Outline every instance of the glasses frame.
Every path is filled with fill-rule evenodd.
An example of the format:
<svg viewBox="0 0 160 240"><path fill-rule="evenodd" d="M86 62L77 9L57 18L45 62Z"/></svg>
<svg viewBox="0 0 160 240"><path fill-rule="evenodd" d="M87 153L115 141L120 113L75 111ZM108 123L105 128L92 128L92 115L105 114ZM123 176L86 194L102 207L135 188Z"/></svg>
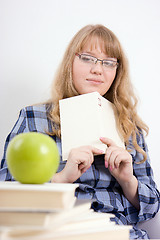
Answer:
<svg viewBox="0 0 160 240"><path fill-rule="evenodd" d="M98 61L102 63L103 66L107 68L107 67L110 68L118 67L119 63L116 61L109 59L111 60L107 59L109 60L105 59L102 59L104 60L95 57L91 55L83 53L82 54L76 53L74 54L78 57L80 58L78 59L81 59L81 55L93 57L91 58L95 59L94 64L97 64ZM115 63L115 66L111 67L107 66L104 65L104 61L109 61Z"/></svg>

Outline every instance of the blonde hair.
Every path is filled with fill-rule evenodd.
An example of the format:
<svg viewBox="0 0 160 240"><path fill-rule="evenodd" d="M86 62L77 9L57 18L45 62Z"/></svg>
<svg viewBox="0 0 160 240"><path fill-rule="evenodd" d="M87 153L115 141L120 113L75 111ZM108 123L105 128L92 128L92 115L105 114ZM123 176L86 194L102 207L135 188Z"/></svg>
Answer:
<svg viewBox="0 0 160 240"><path fill-rule="evenodd" d="M52 127L53 133L49 133L52 135L56 135L59 137L61 136L60 123L59 100L62 99L74 96L79 95L79 94L74 87L72 79L72 66L76 51L77 53L81 52L85 44L89 41L96 37L103 43L103 48L106 54L110 57L116 58L119 64L117 70L115 78L110 88L104 96L104 97L110 101L115 105L116 109L116 117L118 129L122 136L126 144L129 144L129 139L131 135L132 137L133 145L137 151L143 154L143 162L146 160L147 156L146 152L137 144L137 140L136 136L140 134L143 129L148 135L148 129L147 125L143 122L137 114L137 99L133 92L133 88L130 81L128 67L128 63L119 41L113 32L104 26L102 25L87 25L78 32L73 38L67 48L54 80L52 88L52 98L50 99L51 107L49 114L49 118L50 118L54 125Z"/></svg>

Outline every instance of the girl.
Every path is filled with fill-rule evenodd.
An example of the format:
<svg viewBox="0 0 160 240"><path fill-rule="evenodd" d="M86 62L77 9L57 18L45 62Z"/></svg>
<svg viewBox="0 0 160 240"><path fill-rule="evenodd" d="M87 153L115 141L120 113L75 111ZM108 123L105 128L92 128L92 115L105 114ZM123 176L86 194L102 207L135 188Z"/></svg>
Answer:
<svg viewBox="0 0 160 240"><path fill-rule="evenodd" d="M108 29L101 25L88 25L80 30L74 37L70 43L67 49L54 81L52 89L52 98L46 103L39 105L27 107L21 110L19 118L10 134L7 138L4 151L4 156L1 163L1 167L0 176L1 180L14 180L8 170L5 157L7 146L10 140L17 134L32 131L41 132L50 135L56 142L61 156L61 134L59 110L59 100L78 95L96 91L115 105L116 111L116 119L119 130L125 142L126 149L120 148L110 139L100 136L100 140L109 147L104 154L98 149L91 146L83 146L71 150L67 162L60 161L60 165L58 170L51 180L53 182L79 183L79 188L75 191L78 198L94 199L96 203L91 204L95 211L110 212L115 214L115 220L117 224L132 224L133 228L130 233L130 239L149 239L145 231L138 229L137 223L153 217L157 212L159 208L159 193L154 182L152 169L151 169L147 146L144 139L144 133L148 133L148 128L138 115L136 110L137 100L133 92L129 77L127 60L120 44L116 36Z"/></svg>

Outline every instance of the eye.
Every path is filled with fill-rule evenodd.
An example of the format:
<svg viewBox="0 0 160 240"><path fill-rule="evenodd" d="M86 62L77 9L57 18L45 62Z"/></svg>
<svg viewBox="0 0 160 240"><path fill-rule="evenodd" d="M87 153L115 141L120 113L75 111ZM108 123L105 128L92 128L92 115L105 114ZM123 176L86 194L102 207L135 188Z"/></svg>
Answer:
<svg viewBox="0 0 160 240"><path fill-rule="evenodd" d="M94 62L94 60L92 56L86 55L81 54L81 60L85 62Z"/></svg>
<svg viewBox="0 0 160 240"><path fill-rule="evenodd" d="M108 60L104 60L106 61L103 61L103 65L107 67L115 67L116 66L116 62Z"/></svg>

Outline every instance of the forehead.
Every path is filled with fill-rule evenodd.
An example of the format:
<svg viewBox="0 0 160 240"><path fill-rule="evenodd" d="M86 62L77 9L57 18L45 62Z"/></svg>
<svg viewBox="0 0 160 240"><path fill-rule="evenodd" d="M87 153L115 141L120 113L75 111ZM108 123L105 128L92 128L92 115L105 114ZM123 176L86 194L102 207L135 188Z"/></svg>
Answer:
<svg viewBox="0 0 160 240"><path fill-rule="evenodd" d="M87 39L88 40L84 42L81 47L81 51L91 51L98 50L99 52L107 54L105 47L104 41L101 39L97 37L89 37L91 38Z"/></svg>

